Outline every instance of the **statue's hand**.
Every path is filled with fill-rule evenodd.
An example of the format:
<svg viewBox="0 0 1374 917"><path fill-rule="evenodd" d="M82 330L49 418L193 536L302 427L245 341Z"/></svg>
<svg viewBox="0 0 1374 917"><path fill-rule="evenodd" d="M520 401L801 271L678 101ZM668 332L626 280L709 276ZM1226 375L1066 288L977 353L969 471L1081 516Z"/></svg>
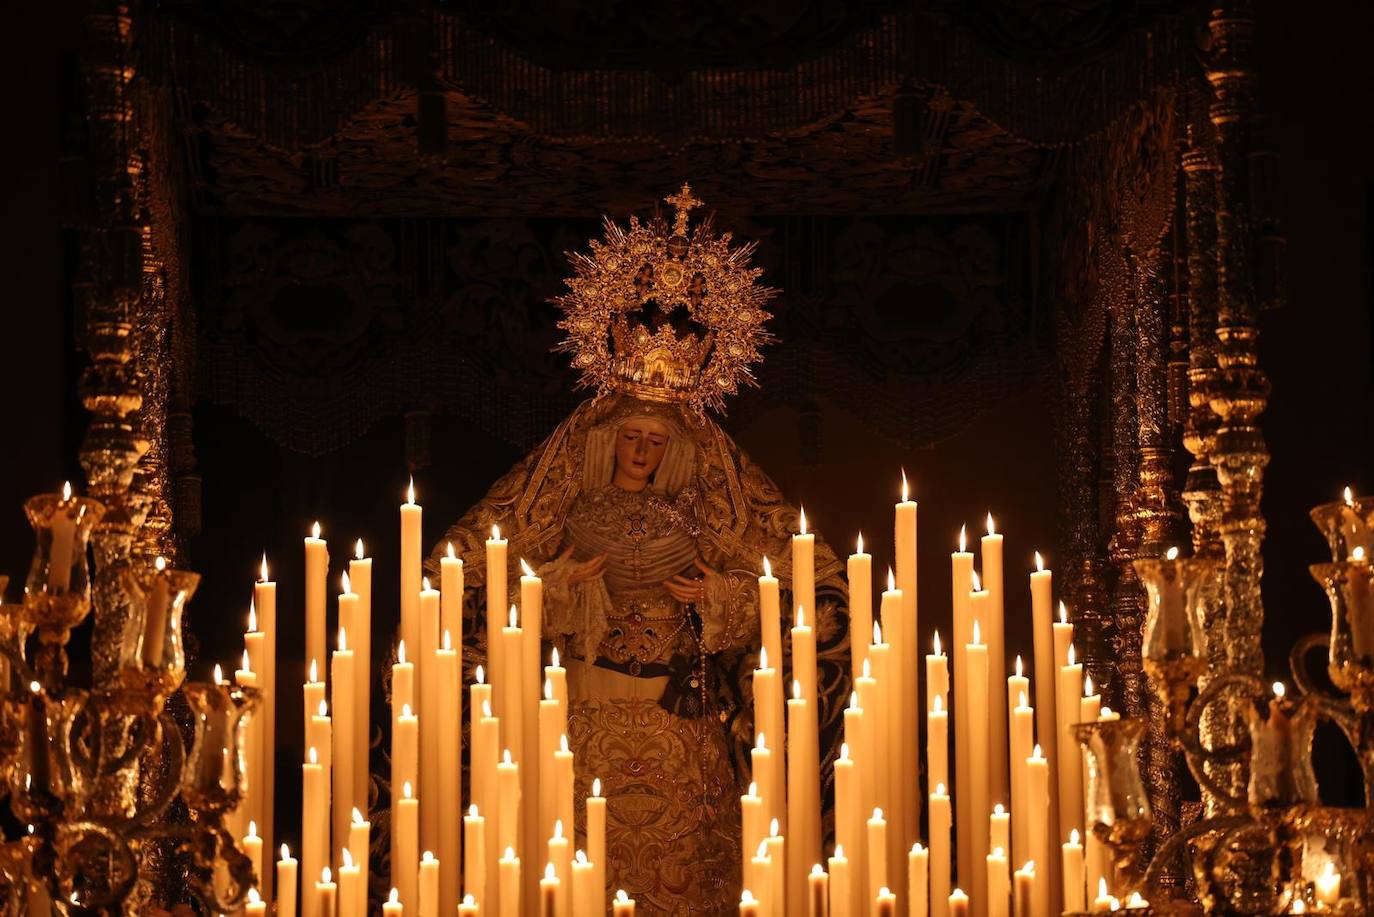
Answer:
<svg viewBox="0 0 1374 917"><path fill-rule="evenodd" d="M662 583L675 599L686 604L697 604L705 599L709 587L720 574L708 566L701 558L696 558L693 563L702 574L699 578L676 575Z"/></svg>
<svg viewBox="0 0 1374 917"><path fill-rule="evenodd" d="M599 578L604 575L604 568L607 557L604 553L586 562L573 566L568 575L568 581L570 585L584 582ZM564 559L571 556L573 549L570 545L564 552L560 559Z"/></svg>

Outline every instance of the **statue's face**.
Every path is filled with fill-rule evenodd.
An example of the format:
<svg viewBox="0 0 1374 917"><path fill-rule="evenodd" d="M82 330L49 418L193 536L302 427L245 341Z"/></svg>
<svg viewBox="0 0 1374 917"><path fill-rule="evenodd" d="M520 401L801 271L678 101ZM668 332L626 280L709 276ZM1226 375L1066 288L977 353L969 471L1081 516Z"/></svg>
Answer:
<svg viewBox="0 0 1374 917"><path fill-rule="evenodd" d="M658 468L664 456L670 435L669 427L662 422L651 418L631 418L620 427L616 441L616 477L628 484L643 486Z"/></svg>

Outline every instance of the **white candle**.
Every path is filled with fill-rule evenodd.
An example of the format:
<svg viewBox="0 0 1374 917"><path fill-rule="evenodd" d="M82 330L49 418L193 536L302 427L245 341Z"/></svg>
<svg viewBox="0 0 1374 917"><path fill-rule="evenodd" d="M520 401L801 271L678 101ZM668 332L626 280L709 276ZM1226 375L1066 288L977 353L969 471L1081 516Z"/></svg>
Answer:
<svg viewBox="0 0 1374 917"><path fill-rule="evenodd" d="M265 917L266 913L266 904L262 899L256 887L248 888L244 910L245 917Z"/></svg>
<svg viewBox="0 0 1374 917"><path fill-rule="evenodd" d="M354 782L353 798L357 801L367 801L369 788L369 749L371 734L371 693L372 677L371 634L372 560L366 556L362 540L358 539L355 545L355 556L349 565L350 587L357 598L351 609L352 619L348 624L350 644L354 649L356 675L355 679L354 732Z"/></svg>
<svg viewBox="0 0 1374 917"><path fill-rule="evenodd" d="M740 917L761 917L760 903L749 889L745 888L742 892L739 907L739 913Z"/></svg>
<svg viewBox="0 0 1374 917"><path fill-rule="evenodd" d="M586 833L587 847L594 871L592 885L595 891L595 908L598 915L604 913L606 902L606 799L602 794L602 784L600 778L593 778L591 793L586 800Z"/></svg>
<svg viewBox="0 0 1374 917"><path fill-rule="evenodd" d="M337 898L337 887L333 880L330 868L326 866L322 868L319 881L313 884L312 911L321 917L331 917L336 914Z"/></svg>
<svg viewBox="0 0 1374 917"><path fill-rule="evenodd" d="M486 861L485 820L476 804L472 804L463 820L464 824L464 842L465 856L463 861L464 873L463 889L466 897L481 907L489 907L486 889L487 878Z"/></svg>
<svg viewBox="0 0 1374 917"><path fill-rule="evenodd" d="M366 917L365 907L360 907L359 896L363 894L362 901L366 902L361 869L355 861L349 848L346 846L341 849L341 865L338 878L338 917Z"/></svg>
<svg viewBox="0 0 1374 917"><path fill-rule="evenodd" d="M422 855L418 870L418 911L421 917L439 917L439 895L440 861L436 859L431 851L426 850Z"/></svg>
<svg viewBox="0 0 1374 917"><path fill-rule="evenodd" d="M1013 889L1014 911L1017 917L1037 917L1037 913L1034 909L1036 890L1038 883L1033 862L1028 861L1023 867L1014 873L1014 885Z"/></svg>
<svg viewBox="0 0 1374 917"><path fill-rule="evenodd" d="M896 709L900 711L897 723L901 773L914 775L920 772L920 728L919 715L924 709L920 704L918 636L919 632L918 599L917 527L918 505L910 496L906 475L903 470L901 500L894 508L895 585L900 594L900 640L892 636L897 697ZM919 835L920 795L918 781L914 779L899 780L901 811L895 852L906 851ZM898 869L893 890L902 898L906 892L906 871Z"/></svg>
<svg viewBox="0 0 1374 917"><path fill-rule="evenodd" d="M969 897L976 914L982 914L987 902L986 873L982 863L989 849L989 839L987 813L990 807L989 745L987 728L988 696L988 648L982 641L980 612L985 611L987 592L977 591L971 594L973 621L973 641L965 647L968 682L969 711L973 719L968 725L970 760L971 765L965 785L966 792L960 791L958 811L962 813L967 808L973 832L970 848L971 863L959 863L961 880L966 872L972 873L974 893Z"/></svg>
<svg viewBox="0 0 1374 917"><path fill-rule="evenodd" d="M502 538L499 527L493 524L490 538L485 542L486 578L486 619L487 675L493 685L502 686L507 675L503 667L501 639L502 626L506 623L508 559L508 541ZM508 699L502 697L499 687L495 697L495 708L498 718L505 720Z"/></svg>
<svg viewBox="0 0 1374 917"><path fill-rule="evenodd" d="M815 609L814 533L808 532L806 515L803 507L799 516L799 532L793 535L791 541L792 563L792 611L798 608Z"/></svg>
<svg viewBox="0 0 1374 917"><path fill-rule="evenodd" d="M422 849L432 851L438 848L440 813L438 790L440 765L438 736L441 731L437 656L440 640L439 623L440 593L432 588L428 578L422 576L416 609L415 628L419 643L416 675L418 682L419 703L413 708L418 717L424 740L418 743L418 775L414 782L417 797L426 800L420 812L420 844ZM453 817L456 823L457 813L453 812Z"/></svg>
<svg viewBox="0 0 1374 917"><path fill-rule="evenodd" d="M276 866L276 884L277 888L276 905L276 917L295 917L296 907L298 868L298 861L290 856L289 847L283 843L280 849L280 857Z"/></svg>
<svg viewBox="0 0 1374 917"><path fill-rule="evenodd" d="M1086 905L1086 877L1083 846L1080 842L1080 836L1077 829L1072 829L1067 840L1062 846L1063 906L1065 911L1080 912L1084 910Z"/></svg>
<svg viewBox="0 0 1374 917"><path fill-rule="evenodd" d="M828 883L829 879L821 864L815 863L808 876L807 907L809 917L828 917Z"/></svg>
<svg viewBox="0 0 1374 917"><path fill-rule="evenodd" d="M944 700L938 693L933 700L933 708L927 715L927 763L928 783L936 785L949 785L948 744L948 713L944 707Z"/></svg>
<svg viewBox="0 0 1374 917"><path fill-rule="evenodd" d="M929 797L930 881L931 917L947 917L948 912L951 877L951 838L952 822L951 801L944 785L938 785Z"/></svg>
<svg viewBox="0 0 1374 917"><path fill-rule="evenodd" d="M559 883L556 887L556 903L558 912L565 914L570 912L571 876L571 844L569 838L565 836L561 819L555 823L553 834L547 841L547 861Z"/></svg>
<svg viewBox="0 0 1374 917"><path fill-rule="evenodd" d="M261 883L264 874L262 857L263 849L262 839L257 832L256 823L250 819L247 832L242 839L244 852L252 864L253 873L257 882Z"/></svg>
<svg viewBox="0 0 1374 917"><path fill-rule="evenodd" d="M463 616L464 569L462 559L457 557L452 543L448 541L446 553L440 560L441 575L440 580L441 602L440 629L452 636L454 647L463 646Z"/></svg>
<svg viewBox="0 0 1374 917"><path fill-rule="evenodd" d="M948 899L948 911L951 917L968 917L969 913L969 897L962 889L956 888L951 894Z"/></svg>
<svg viewBox="0 0 1374 917"><path fill-rule="evenodd" d="M352 811L357 802L352 795L355 784L353 772L355 747L353 733L355 718L353 705L356 700L354 654L348 647L347 632L341 628L338 633L338 648L332 655L332 698L335 714L332 725L333 737L333 749L331 757L332 793L331 797L333 838L331 850L337 855L345 845ZM345 590L348 577L345 573Z"/></svg>
<svg viewBox="0 0 1374 917"><path fill-rule="evenodd" d="M269 579L266 553L262 557L259 582L254 584L253 603L257 612L259 627L264 635L262 665L253 669L259 674L259 683L262 694L259 715L263 740L261 752L261 796L259 828L265 844L270 849L274 836L274 807L267 801L275 799L276 701L276 584ZM262 892L269 900L273 893L271 876L264 880Z"/></svg>
<svg viewBox="0 0 1374 917"><path fill-rule="evenodd" d="M998 700L1006 684L1006 661L1004 624L1003 536L996 531L993 517L988 513L986 521L987 533L981 540L981 580L987 595L985 612L979 616L988 650L989 697L995 701L990 706L986 732L990 738L989 792L992 799L1009 799L1008 714L1008 708Z"/></svg>
<svg viewBox="0 0 1374 917"><path fill-rule="evenodd" d="M407 781L402 787L402 793L396 807L397 821L393 828L393 843L391 861L391 879L393 886L399 889L401 902L413 909L418 908L418 872L419 850L418 801L414 796L412 785Z"/></svg>
<svg viewBox="0 0 1374 917"><path fill-rule="evenodd" d="M1078 722L1079 704L1083 686L1083 673L1081 664L1076 663L1074 649L1071 644L1067 651L1067 663L1058 670L1056 701L1057 721L1057 741L1062 755L1056 766L1058 778L1058 796L1061 801L1060 822L1062 827L1083 829L1082 759L1072 728Z"/></svg>
<svg viewBox="0 0 1374 917"><path fill-rule="evenodd" d="M970 778L973 766L969 746L969 725L977 719L970 706L966 649L972 638L973 621L970 606L973 570L973 554L966 551L966 529L962 526L958 538L958 550L951 555L952 581L952 623L953 683L948 704L955 731L954 772L961 776L948 784L951 796L960 802L955 811L957 848L955 863L959 871L959 881L973 886L974 824L973 809L964 802L970 800Z"/></svg>
<svg viewBox="0 0 1374 917"><path fill-rule="evenodd" d="M596 917L604 913L604 908L598 908L598 901L604 896L595 889L595 871L585 852L579 848L571 865L572 875L572 917Z"/></svg>
<svg viewBox="0 0 1374 917"><path fill-rule="evenodd" d="M383 903L383 917L403 917L404 911L404 905L401 903L398 889L394 887L390 890L389 896L387 901Z"/></svg>
<svg viewBox="0 0 1374 917"><path fill-rule="evenodd" d="M328 792L325 771L318 759L318 750L312 746L307 753L307 759L302 765L302 851L301 864L305 871L304 876L319 875L319 871L328 861ZM307 893L302 893L303 917L318 917L314 907L319 898Z"/></svg>
<svg viewBox="0 0 1374 917"><path fill-rule="evenodd" d="M994 847L991 853L986 856L986 880L989 891L986 907L989 917L1009 917L1010 883L1005 847Z"/></svg>
<svg viewBox="0 0 1374 917"><path fill-rule="evenodd" d="M868 888L867 899L873 902L882 889L888 886L887 878L888 858L888 828L882 808L875 808L867 823L868 870Z"/></svg>
<svg viewBox="0 0 1374 917"><path fill-rule="evenodd" d="M451 633L445 629L435 656L437 707L436 717L437 775L436 795L432 798L439 813L437 854L440 863L451 864L440 872L439 908L441 914L451 914L459 904L459 864L463 862L463 843L461 823L461 757L462 753L461 692L459 652L453 646Z"/></svg>
<svg viewBox="0 0 1374 917"><path fill-rule="evenodd" d="M480 913L480 907L474 897L469 893L458 906L458 913L459 917L477 917Z"/></svg>
<svg viewBox="0 0 1374 917"><path fill-rule="evenodd" d="M521 913L521 869L520 860L515 854L513 847L507 846L504 854L499 862L500 889L499 896L500 917L518 917Z"/></svg>
<svg viewBox="0 0 1374 917"><path fill-rule="evenodd" d="M367 913L367 893L370 874L369 858L370 850L370 822L365 819L359 808L353 807L349 831L348 850L357 852L356 859L360 877L355 892L356 898L354 902L355 913L361 917Z"/></svg>
<svg viewBox="0 0 1374 917"><path fill-rule="evenodd" d="M326 659L325 627L327 578L329 558L326 541L320 538L320 525L317 520L312 526L311 535L304 539L305 564L304 590L305 594L305 659Z"/></svg>
<svg viewBox="0 0 1374 917"><path fill-rule="evenodd" d="M853 883L851 865L843 845L837 845L833 854L828 861L828 868L830 879L830 906L832 914L839 915L863 913L858 909L854 896L854 885L863 883Z"/></svg>
<svg viewBox="0 0 1374 917"><path fill-rule="evenodd" d="M928 917L929 872L929 851L919 843L915 843L908 854L908 917Z"/></svg>
<svg viewBox="0 0 1374 917"><path fill-rule="evenodd" d="M764 572L758 579L760 610L761 655L759 669L768 668L763 661L770 658L775 665L780 665L782 660L781 622L779 581L773 574L768 556L763 556L762 563Z"/></svg>
<svg viewBox="0 0 1374 917"><path fill-rule="evenodd" d="M871 632L873 615L872 600L872 556L864 551L863 537L860 532L857 539L856 552L848 557L847 574L849 591L850 643L852 678L857 678L861 674L863 662L867 657L867 649Z"/></svg>
<svg viewBox="0 0 1374 917"><path fill-rule="evenodd" d="M1044 801L1037 801L1029 798L1027 784L1027 761L1033 749L1034 711L1027 703L1026 689L1017 685L1018 695L1012 706L1010 744L1012 804L1012 862L1023 862L1030 858L1029 847L1029 832L1032 822L1030 813L1044 806Z"/></svg>
<svg viewBox="0 0 1374 917"><path fill-rule="evenodd" d="M422 507L415 502L415 491L413 477L408 484L405 503L400 506L400 636L415 652L420 652L423 646L419 630L419 595L421 590L422 568ZM405 889L401 889L403 901L413 907L414 901L406 901Z"/></svg>
<svg viewBox="0 0 1374 917"><path fill-rule="evenodd" d="M554 864L550 861L546 866L545 873L539 884L539 917L560 917L565 912L559 907L560 891L562 884L556 873Z"/></svg>
<svg viewBox="0 0 1374 917"><path fill-rule="evenodd" d="M1049 793L1050 780L1048 762L1043 756L1040 746L1036 745L1028 762L1027 779L1029 799L1042 800L1030 813L1029 841L1031 861L1037 864L1046 864L1050 862L1050 840L1044 812ZM1053 896L1048 877L1034 881L1034 909L1037 914L1050 914Z"/></svg>
<svg viewBox="0 0 1374 917"><path fill-rule="evenodd" d="M810 606L797 608L795 624L791 630L792 666L794 678L794 698L804 701L795 723L789 716L788 768L800 768L801 778L798 782L799 800L795 803L789 798L789 811L801 814L805 820L800 824L788 823L796 861L802 864L801 885L805 884L805 864L818 862L821 856L820 793L820 771L818 730L816 633L811 624L814 609Z"/></svg>
<svg viewBox="0 0 1374 917"><path fill-rule="evenodd" d="M519 764L513 761L509 749L503 749L501 762L497 766L497 779L499 804L498 815L498 836L501 848L515 849L519 845L521 799L520 795ZM506 905L504 898L505 880L503 876L500 886L503 899L500 904L504 910Z"/></svg>
<svg viewBox="0 0 1374 917"><path fill-rule="evenodd" d="M1057 724L1055 708L1055 696L1057 688L1057 671L1054 628L1052 617L1052 571L1045 569L1041 554L1037 551L1034 555L1036 571L1031 573L1029 578L1032 609L1032 624L1035 674L1034 699L1036 730L1048 759L1058 762ZM1052 781L1047 817L1047 829L1052 837L1061 837L1058 810L1058 786L1056 781ZM1017 851L1012 862L1023 862L1024 853Z"/></svg>
<svg viewBox="0 0 1374 917"><path fill-rule="evenodd" d="M617 891L613 904L613 917L634 917L635 913L635 900L629 897L623 888Z"/></svg>

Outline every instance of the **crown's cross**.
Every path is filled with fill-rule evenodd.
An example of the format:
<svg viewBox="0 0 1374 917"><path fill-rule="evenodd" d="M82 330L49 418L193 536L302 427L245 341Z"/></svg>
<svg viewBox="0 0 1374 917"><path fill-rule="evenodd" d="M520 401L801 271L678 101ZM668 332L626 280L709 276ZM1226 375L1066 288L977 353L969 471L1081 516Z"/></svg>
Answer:
<svg viewBox="0 0 1374 917"><path fill-rule="evenodd" d="M680 191L676 194L668 196L664 200L676 209L674 230L675 234L686 235L688 217L690 210L702 205L702 201L693 197L689 184L685 182Z"/></svg>

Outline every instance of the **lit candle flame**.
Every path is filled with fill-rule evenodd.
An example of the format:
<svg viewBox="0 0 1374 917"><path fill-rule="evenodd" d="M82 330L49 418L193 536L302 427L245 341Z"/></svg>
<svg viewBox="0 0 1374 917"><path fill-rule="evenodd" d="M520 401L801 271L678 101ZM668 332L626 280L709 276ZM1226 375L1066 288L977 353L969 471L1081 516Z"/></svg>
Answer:
<svg viewBox="0 0 1374 917"><path fill-rule="evenodd" d="M543 685L543 695L545 700L553 700L553 688L551 679L546 678Z"/></svg>
<svg viewBox="0 0 1374 917"><path fill-rule="evenodd" d="M1072 666L1076 664L1076 653L1074 645L1070 642L1067 652L1067 665Z"/></svg>
<svg viewBox="0 0 1374 917"><path fill-rule="evenodd" d="M768 668L768 656L766 647L761 647L759 654L759 669L763 670Z"/></svg>
<svg viewBox="0 0 1374 917"><path fill-rule="evenodd" d="M876 820L880 821L884 819L883 810L881 807L875 807L871 816L872 820Z"/></svg>
<svg viewBox="0 0 1374 917"><path fill-rule="evenodd" d="M65 502L71 500L73 491L70 481L66 481L63 486L62 493L62 501Z"/></svg>
<svg viewBox="0 0 1374 917"><path fill-rule="evenodd" d="M355 557L357 560L361 560L365 559L365 551L363 541L360 537L355 544Z"/></svg>
<svg viewBox="0 0 1374 917"><path fill-rule="evenodd" d="M354 806L351 813L352 824L357 825L364 824L365 820L359 808Z"/></svg>
<svg viewBox="0 0 1374 917"><path fill-rule="evenodd" d="M560 668L560 657L556 646L551 648L551 668Z"/></svg>
<svg viewBox="0 0 1374 917"><path fill-rule="evenodd" d="M519 562L522 570L522 575L528 577L534 577L535 575L534 571L527 561L522 557Z"/></svg>
<svg viewBox="0 0 1374 917"><path fill-rule="evenodd" d="M320 522L316 521L312 524L311 533L311 537L315 539L319 539L321 531Z"/></svg>
<svg viewBox="0 0 1374 917"><path fill-rule="evenodd" d="M1018 690L1018 707L1025 708L1029 707L1027 693L1023 690Z"/></svg>
<svg viewBox="0 0 1374 917"><path fill-rule="evenodd" d="M341 586L343 594L350 594L352 591L350 578L348 572L345 570L341 575Z"/></svg>
<svg viewBox="0 0 1374 917"><path fill-rule="evenodd" d="M862 660L862 668L861 677L866 678L871 678L871 664L870 659L866 658Z"/></svg>
<svg viewBox="0 0 1374 917"><path fill-rule="evenodd" d="M167 564L166 560L162 555L155 558L154 564L156 572L163 572L166 570Z"/></svg>
<svg viewBox="0 0 1374 917"><path fill-rule="evenodd" d="M972 629L972 645L976 646L981 645L981 639L980 624L978 620L974 618Z"/></svg>
<svg viewBox="0 0 1374 917"><path fill-rule="evenodd" d="M413 477L412 475L409 479L407 491L407 505L415 505L415 491Z"/></svg>
<svg viewBox="0 0 1374 917"><path fill-rule="evenodd" d="M965 553L967 540L966 529L966 525L961 525L961 527L958 539L958 547L960 553Z"/></svg>
<svg viewBox="0 0 1374 917"><path fill-rule="evenodd" d="M580 865L585 865L589 863L585 851L579 848L575 854L575 860Z"/></svg>
<svg viewBox="0 0 1374 917"><path fill-rule="evenodd" d="M859 532L856 540L856 554L860 555L864 554L864 542L862 532Z"/></svg>
<svg viewBox="0 0 1374 917"><path fill-rule="evenodd" d="M807 534L807 520L804 508L803 506L799 510L800 523L799 521L799 534L803 535Z"/></svg>
<svg viewBox="0 0 1374 917"><path fill-rule="evenodd" d="M1363 545L1356 545L1351 552L1351 559L1355 561L1361 561L1365 560L1366 553Z"/></svg>
<svg viewBox="0 0 1374 917"><path fill-rule="evenodd" d="M246 648L243 653L241 667L242 671L251 673L250 656L248 651Z"/></svg>
<svg viewBox="0 0 1374 917"><path fill-rule="evenodd" d="M1166 552L1165 556L1166 560L1172 561L1177 559L1179 555L1179 550L1177 546L1171 546Z"/></svg>
<svg viewBox="0 0 1374 917"><path fill-rule="evenodd" d="M759 731L756 741L756 748L759 750L767 750L766 739L765 733Z"/></svg>
<svg viewBox="0 0 1374 917"><path fill-rule="evenodd" d="M224 684L222 669L219 664L215 664L213 671L213 681L218 686Z"/></svg>
<svg viewBox="0 0 1374 917"><path fill-rule="evenodd" d="M1104 705L1100 708L1099 715L1099 721L1104 720L1111 720L1114 716L1114 711L1108 706Z"/></svg>
<svg viewBox="0 0 1374 917"><path fill-rule="evenodd" d="M942 713L944 709L943 695L937 693L934 697L932 703L932 711L935 713Z"/></svg>
<svg viewBox="0 0 1374 917"><path fill-rule="evenodd" d="M624 889L619 889L616 894L616 901L619 903L628 903L630 899Z"/></svg>
<svg viewBox="0 0 1374 917"><path fill-rule="evenodd" d="M933 655L937 656L937 657L942 655L942 646L938 629L935 629L933 637Z"/></svg>
<svg viewBox="0 0 1374 917"><path fill-rule="evenodd" d="M405 781L403 784L403 798L408 800L413 798L413 789L410 781Z"/></svg>
<svg viewBox="0 0 1374 917"><path fill-rule="evenodd" d="M485 670L483 665L479 664L476 666L475 679L477 684L485 684Z"/></svg>
<svg viewBox="0 0 1374 917"><path fill-rule="evenodd" d="M247 837L252 838L257 838L257 829L255 820L250 819L248 827Z"/></svg>
<svg viewBox="0 0 1374 917"><path fill-rule="evenodd" d="M1075 828L1070 830L1069 839L1069 845L1079 845L1081 842L1081 836L1079 831Z"/></svg>
<svg viewBox="0 0 1374 917"><path fill-rule="evenodd" d="M545 881L552 881L556 880L556 876L554 864L551 862L547 862L544 874Z"/></svg>
<svg viewBox="0 0 1374 917"><path fill-rule="evenodd" d="M501 541L501 534L499 525L493 523L491 530L491 541Z"/></svg>
<svg viewBox="0 0 1374 917"><path fill-rule="evenodd" d="M446 549L446 556L450 559L456 559L455 550L451 541L448 541Z"/></svg>
<svg viewBox="0 0 1374 917"><path fill-rule="evenodd" d="M508 615L509 623L509 627L513 629L518 627L517 618L517 611L516 607L513 603L510 607Z"/></svg>
<svg viewBox="0 0 1374 917"><path fill-rule="evenodd" d="M337 648L339 652L347 652L346 630L347 629L341 626L338 631L337 644Z"/></svg>
<svg viewBox="0 0 1374 917"><path fill-rule="evenodd" d="M741 905L751 905L757 903L757 900L753 894L749 889L744 889L742 892L740 902Z"/></svg>
<svg viewBox="0 0 1374 917"><path fill-rule="evenodd" d="M800 629L805 627L805 614L803 606L799 605L797 608L795 618L795 628Z"/></svg>
<svg viewBox="0 0 1374 917"><path fill-rule="evenodd" d="M891 592L895 591L895 576L892 568L889 566L887 581L888 582L887 591Z"/></svg>
<svg viewBox="0 0 1374 917"><path fill-rule="evenodd" d="M1085 675L1084 684L1084 697L1092 697L1094 693L1094 685L1090 674Z"/></svg>
<svg viewBox="0 0 1374 917"><path fill-rule="evenodd" d="M321 885L328 885L332 883L332 873L330 867L327 866L322 868L321 873Z"/></svg>
<svg viewBox="0 0 1374 917"><path fill-rule="evenodd" d="M395 905L399 904L399 892L397 888L393 887L389 892L388 903ZM511 848L507 848L509 852Z"/></svg>
<svg viewBox="0 0 1374 917"><path fill-rule="evenodd" d="M982 591L981 580L976 570L970 570L972 591L977 592Z"/></svg>
<svg viewBox="0 0 1374 917"><path fill-rule="evenodd" d="M563 835L563 826L561 818L555 820L553 835L554 839L562 839Z"/></svg>
<svg viewBox="0 0 1374 917"><path fill-rule="evenodd" d="M402 638L398 643L398 663L405 664L407 660L406 657L406 648L404 640Z"/></svg>
<svg viewBox="0 0 1374 917"><path fill-rule="evenodd" d="M260 567L260 582L269 582L268 566L265 551L262 555Z"/></svg>
<svg viewBox="0 0 1374 917"><path fill-rule="evenodd" d="M247 632L252 633L257 633L257 620L254 599L250 598L250 608L248 616L247 628Z"/></svg>
<svg viewBox="0 0 1374 917"><path fill-rule="evenodd" d="M256 905L261 903L261 898L256 888L249 888L247 894L247 903L250 905ZM76 893L73 893L73 903L76 903Z"/></svg>
<svg viewBox="0 0 1374 917"><path fill-rule="evenodd" d="M479 806L475 803L471 803L468 812L468 817L473 818L479 817Z"/></svg>
<svg viewBox="0 0 1374 917"><path fill-rule="evenodd" d="M802 695L801 690L801 686L799 680L794 679L792 683L792 691L793 699L800 700Z"/></svg>
<svg viewBox="0 0 1374 917"><path fill-rule="evenodd" d="M840 760L849 760L849 747L847 742L842 742L839 757Z"/></svg>
<svg viewBox="0 0 1374 917"><path fill-rule="evenodd" d="M592 797L599 797L603 794L601 792L602 786L601 781L599 777L593 779L592 788Z"/></svg>
<svg viewBox="0 0 1374 917"><path fill-rule="evenodd" d="M326 700L321 699L318 706L318 716L323 717L328 717L328 709Z"/></svg>
<svg viewBox="0 0 1374 917"><path fill-rule="evenodd" d="M351 869L353 866L353 859L348 848L343 848L342 853L342 869Z"/></svg>
<svg viewBox="0 0 1374 917"><path fill-rule="evenodd" d="M1034 555L1037 572L1043 572L1044 568L1042 555L1037 550Z"/></svg>
<svg viewBox="0 0 1374 917"><path fill-rule="evenodd" d="M1059 617L1059 623L1063 624L1067 624L1067 611L1064 602L1061 600L1058 607Z"/></svg>
<svg viewBox="0 0 1374 917"><path fill-rule="evenodd" d="M997 534L996 533L994 520L989 511L986 517L986 525L987 533L989 536Z"/></svg>
<svg viewBox="0 0 1374 917"><path fill-rule="evenodd" d="M767 555L763 555L762 564L765 577L772 577L772 573L771 564Z"/></svg>
<svg viewBox="0 0 1374 917"><path fill-rule="evenodd" d="M850 691L849 708L857 710L860 709L859 697L857 691Z"/></svg>
<svg viewBox="0 0 1374 917"><path fill-rule="evenodd" d="M489 718L493 717L493 713L490 700L484 698L483 703L482 712L484 717Z"/></svg>
<svg viewBox="0 0 1374 917"><path fill-rule="evenodd" d="M451 632L446 628L443 632L441 640L441 649L444 651L449 652L453 649Z"/></svg>
<svg viewBox="0 0 1374 917"><path fill-rule="evenodd" d="M769 833L771 837L779 837L780 835L779 822L777 818L773 818L770 820Z"/></svg>
<svg viewBox="0 0 1374 917"><path fill-rule="evenodd" d="M873 624L873 645L880 645L882 642L882 630L879 622L875 621Z"/></svg>
<svg viewBox="0 0 1374 917"><path fill-rule="evenodd" d="M513 763L511 753L509 748L505 748L503 751L503 756L502 763L505 765L510 765Z"/></svg>
<svg viewBox="0 0 1374 917"><path fill-rule="evenodd" d="M288 844L282 843L279 848L280 858L283 861L290 861L290 853Z"/></svg>
<svg viewBox="0 0 1374 917"><path fill-rule="evenodd" d="M1034 745L1032 756L1031 755L1032 759L1038 760L1043 759L1043 755L1041 747L1038 743Z"/></svg>
<svg viewBox="0 0 1374 917"><path fill-rule="evenodd" d="M1343 495L1344 501L1349 507L1354 505L1353 493L1351 487L1347 486L1344 488Z"/></svg>
<svg viewBox="0 0 1374 917"><path fill-rule="evenodd" d="M834 859L843 859L845 858L843 845L839 844L836 844L834 852Z"/></svg>
<svg viewBox="0 0 1374 917"><path fill-rule="evenodd" d="M902 483L901 488L901 498L903 503L909 502L909 488L907 476L903 467L901 474Z"/></svg>
<svg viewBox="0 0 1374 917"><path fill-rule="evenodd" d="M1019 653L1015 658L1015 673L1016 677L1023 677L1023 665L1022 658Z"/></svg>
<svg viewBox="0 0 1374 917"><path fill-rule="evenodd" d="M947 795L947 790L946 785L942 782L936 784L937 785L933 795L937 795L942 796Z"/></svg>
<svg viewBox="0 0 1374 917"><path fill-rule="evenodd" d="M317 661L312 658L309 668L309 682L314 684L319 682L317 675Z"/></svg>
<svg viewBox="0 0 1374 917"><path fill-rule="evenodd" d="M1286 693L1286 688L1283 682L1277 681L1273 683L1272 690L1277 699L1283 699Z"/></svg>
<svg viewBox="0 0 1374 917"><path fill-rule="evenodd" d="M311 746L308 751L308 762L312 765L318 765L319 761L317 751L315 747Z"/></svg>

